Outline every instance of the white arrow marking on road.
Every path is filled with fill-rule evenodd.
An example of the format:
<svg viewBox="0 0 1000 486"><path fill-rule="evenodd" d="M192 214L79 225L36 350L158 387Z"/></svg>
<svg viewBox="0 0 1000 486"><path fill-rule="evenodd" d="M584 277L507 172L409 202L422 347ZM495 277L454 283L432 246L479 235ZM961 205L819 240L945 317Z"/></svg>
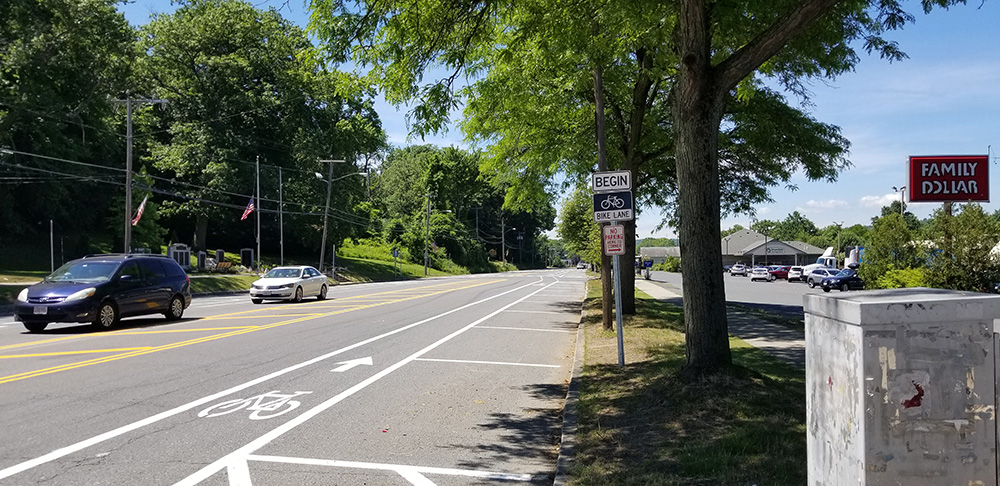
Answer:
<svg viewBox="0 0 1000 486"><path fill-rule="evenodd" d="M362 358L336 363L342 365L330 371L334 372L343 372L360 365L366 365L370 366L373 365L373 361L371 357Z"/></svg>

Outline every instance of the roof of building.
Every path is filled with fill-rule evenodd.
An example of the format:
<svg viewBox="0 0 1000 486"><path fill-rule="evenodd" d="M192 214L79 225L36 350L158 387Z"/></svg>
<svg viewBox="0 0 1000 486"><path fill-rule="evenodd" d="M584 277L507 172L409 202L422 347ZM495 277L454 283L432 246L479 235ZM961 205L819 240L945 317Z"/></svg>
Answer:
<svg viewBox="0 0 1000 486"><path fill-rule="evenodd" d="M742 250L756 241L763 241L766 237L762 234L752 230L744 229L731 234L722 238L721 247L723 255L737 255L738 251Z"/></svg>
<svg viewBox="0 0 1000 486"><path fill-rule="evenodd" d="M822 255L826 249L820 248L815 246L801 241L794 240L785 242L787 244L794 247L799 250L808 255Z"/></svg>
<svg viewBox="0 0 1000 486"><path fill-rule="evenodd" d="M672 247L642 247L639 251L641 256L649 258L653 258L680 257L680 251L679 247L674 246Z"/></svg>

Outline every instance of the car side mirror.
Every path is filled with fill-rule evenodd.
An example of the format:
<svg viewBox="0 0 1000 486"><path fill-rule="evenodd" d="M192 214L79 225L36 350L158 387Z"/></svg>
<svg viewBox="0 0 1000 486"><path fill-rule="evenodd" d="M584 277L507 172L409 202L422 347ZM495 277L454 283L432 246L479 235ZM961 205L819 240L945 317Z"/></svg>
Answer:
<svg viewBox="0 0 1000 486"><path fill-rule="evenodd" d="M128 274L124 274L119 277L119 280L125 282L129 282L133 280L133 276Z"/></svg>

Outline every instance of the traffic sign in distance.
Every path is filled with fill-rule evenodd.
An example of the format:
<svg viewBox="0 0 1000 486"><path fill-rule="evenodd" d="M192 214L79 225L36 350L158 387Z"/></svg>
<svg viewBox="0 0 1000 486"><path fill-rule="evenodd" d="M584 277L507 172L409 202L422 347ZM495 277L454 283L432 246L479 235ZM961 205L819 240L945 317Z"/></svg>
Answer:
<svg viewBox="0 0 1000 486"><path fill-rule="evenodd" d="M604 251L605 255L623 255L625 252L625 227L621 225L608 225L603 227Z"/></svg>
<svg viewBox="0 0 1000 486"><path fill-rule="evenodd" d="M627 221L634 219L632 193L628 191L619 192L599 193L593 194L593 202L594 218L596 222Z"/></svg>
<svg viewBox="0 0 1000 486"><path fill-rule="evenodd" d="M592 173L592 188L594 192L607 192L628 191L632 190L631 172L627 170L620 171L598 172Z"/></svg>

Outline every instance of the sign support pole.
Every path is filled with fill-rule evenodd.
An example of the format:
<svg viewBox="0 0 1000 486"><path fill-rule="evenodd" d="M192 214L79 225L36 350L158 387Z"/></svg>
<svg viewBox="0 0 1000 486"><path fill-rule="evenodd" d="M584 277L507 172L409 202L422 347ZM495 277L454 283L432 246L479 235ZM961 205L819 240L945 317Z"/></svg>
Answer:
<svg viewBox="0 0 1000 486"><path fill-rule="evenodd" d="M620 259L620 255L616 254L613 257L613 288L615 304L616 322L616 330L618 350L618 361L620 369L624 367L624 354L623 333L622 310L621 283L621 278L620 274L621 270ZM611 225L618 225L618 221L614 221Z"/></svg>

